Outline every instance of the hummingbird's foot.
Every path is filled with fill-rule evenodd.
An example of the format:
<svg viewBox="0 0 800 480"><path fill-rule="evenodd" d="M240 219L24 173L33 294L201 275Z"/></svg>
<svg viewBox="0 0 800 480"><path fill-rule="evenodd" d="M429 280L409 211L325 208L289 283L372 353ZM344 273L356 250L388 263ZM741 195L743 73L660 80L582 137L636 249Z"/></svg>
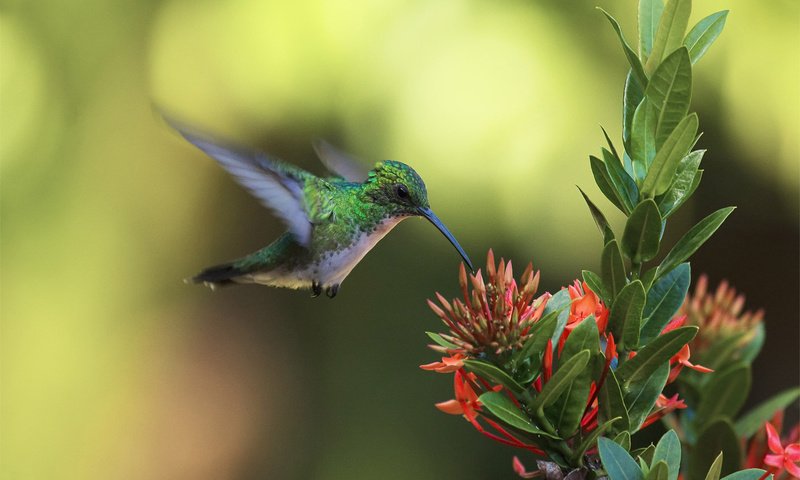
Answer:
<svg viewBox="0 0 800 480"><path fill-rule="evenodd" d="M339 284L334 284L336 285L332 285L326 289L326 294L329 298L333 298L337 295L339 287Z"/></svg>
<svg viewBox="0 0 800 480"><path fill-rule="evenodd" d="M314 281L312 283L312 298L314 298L319 297L322 292L322 288L321 286L318 282Z"/></svg>

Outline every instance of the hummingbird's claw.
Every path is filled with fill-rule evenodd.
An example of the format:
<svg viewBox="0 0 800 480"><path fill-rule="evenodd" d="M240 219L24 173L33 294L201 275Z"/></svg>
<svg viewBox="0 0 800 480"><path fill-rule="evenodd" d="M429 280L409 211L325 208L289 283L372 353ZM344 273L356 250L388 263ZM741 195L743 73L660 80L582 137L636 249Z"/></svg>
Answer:
<svg viewBox="0 0 800 480"><path fill-rule="evenodd" d="M319 296L322 292L322 288L318 282L314 281L312 283L312 298L315 298Z"/></svg>
<svg viewBox="0 0 800 480"><path fill-rule="evenodd" d="M339 287L339 284L334 284L336 285L332 285L326 289L326 294L329 298L333 298L337 295Z"/></svg>

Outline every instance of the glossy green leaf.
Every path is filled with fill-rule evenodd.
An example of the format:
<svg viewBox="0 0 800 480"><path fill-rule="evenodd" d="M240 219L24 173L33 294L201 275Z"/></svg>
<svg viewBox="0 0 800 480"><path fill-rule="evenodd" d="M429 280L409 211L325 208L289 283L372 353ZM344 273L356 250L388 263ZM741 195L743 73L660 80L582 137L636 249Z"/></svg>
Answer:
<svg viewBox="0 0 800 480"><path fill-rule="evenodd" d="M633 116L632 129L632 136L630 141L632 166L637 184L641 184L645 177L648 169L655 157L656 153L656 147L655 136L657 121L657 112L650 102L645 98L636 109Z"/></svg>
<svg viewBox="0 0 800 480"><path fill-rule="evenodd" d="M515 377L521 382L526 383L533 380L540 370L542 358L548 340L552 338L557 326L558 317L562 310L553 310L545 315L531 327L528 338L522 347L513 354L511 363L514 370ZM568 304L561 307L563 309L568 308ZM527 372L520 372L523 368Z"/></svg>
<svg viewBox="0 0 800 480"><path fill-rule="evenodd" d="M655 278L655 274L657 273L657 268L653 268L646 271L641 275L640 279L646 291L650 289Z"/></svg>
<svg viewBox="0 0 800 480"><path fill-rule="evenodd" d="M668 480L670 473L671 473L666 462L664 461L655 461L650 470L647 476L647 480Z"/></svg>
<svg viewBox="0 0 800 480"><path fill-rule="evenodd" d="M575 376L556 402L546 410L547 416L561 437L568 438L577 430L584 412L591 385L591 369L585 368ZM559 359L559 370L572 358L584 351L599 352L600 345L599 340L599 333L594 316L590 315L580 322L571 332L565 343Z"/></svg>
<svg viewBox="0 0 800 480"><path fill-rule="evenodd" d="M609 293L609 297L612 301L626 284L626 272L618 244L616 240L612 240L604 246L601 258L601 276L605 289Z"/></svg>
<svg viewBox="0 0 800 480"><path fill-rule="evenodd" d="M609 223L603 214L599 209L589 198L579 186L578 188L584 199L597 226L604 238L604 244L607 243L606 237L609 240L614 238L614 235Z"/></svg>
<svg viewBox="0 0 800 480"><path fill-rule="evenodd" d="M642 184L641 193L645 198L651 198L663 194L671 185L675 178L675 174L682 158L688 153L694 141L698 126L698 120L697 115L693 113L682 120L658 150Z"/></svg>
<svg viewBox="0 0 800 480"><path fill-rule="evenodd" d="M630 391L630 385L640 383L654 372L674 355L679 352L682 347L694 338L698 330L697 326L686 326L664 333L645 345L638 351L637 355L627 361L617 369L617 374L622 384L623 392Z"/></svg>
<svg viewBox="0 0 800 480"><path fill-rule="evenodd" d="M531 406L531 409L538 412L543 412L543 409L553 404L559 397L570 385L572 380L582 372L586 367L591 357L591 352L588 350L584 350L563 363L554 374L536 398Z"/></svg>
<svg viewBox="0 0 800 480"><path fill-rule="evenodd" d="M716 211L703 219L695 225L677 242L658 267L657 277L662 276L670 271L686 260L700 248L713 234L733 211L736 207L727 207Z"/></svg>
<svg viewBox="0 0 800 480"><path fill-rule="evenodd" d="M735 429L736 435L740 438L748 438L752 436L759 430L764 428L764 424L772 418L777 411L782 410L800 398L800 387L795 387L784 391L772 397L761 403L739 419L735 424Z"/></svg>
<svg viewBox="0 0 800 480"><path fill-rule="evenodd" d="M640 0L638 8L639 44L640 57L644 60L650 55L661 15L664 7L662 0Z"/></svg>
<svg viewBox="0 0 800 480"><path fill-rule="evenodd" d="M542 430L532 423L525 413L516 406L504 393L491 391L482 394L479 398L480 402L496 417L511 426L523 431L552 438L559 438Z"/></svg>
<svg viewBox="0 0 800 480"><path fill-rule="evenodd" d="M609 480L644 480L644 476L640 468L630 454L619 445L607 438L603 437L598 439L598 447L601 460L603 467L608 475Z"/></svg>
<svg viewBox="0 0 800 480"><path fill-rule="evenodd" d="M629 71L626 80L623 95L623 140L626 152L631 150L631 136L634 113L644 98L644 87L635 80L631 71ZM628 173L635 177L632 169L628 169Z"/></svg>
<svg viewBox="0 0 800 480"><path fill-rule="evenodd" d="M681 444L677 434L674 430L670 430L662 436L656 446L653 457L653 463L663 461L668 468L668 473L667 480L677 480L678 474L680 470L681 462Z"/></svg>
<svg viewBox="0 0 800 480"><path fill-rule="evenodd" d="M599 392L598 413L599 419L604 422L614 418L621 418L614 427L616 431L625 431L630 430L628 412L624 400L622 391L614 371L609 369L606 379Z"/></svg>
<svg viewBox="0 0 800 480"><path fill-rule="evenodd" d="M443 347L448 348L458 348L458 346L444 339L440 334L432 332L425 332L434 342Z"/></svg>
<svg viewBox="0 0 800 480"><path fill-rule="evenodd" d="M700 432L689 460L688 480L703 479L720 452L724 453L721 471L723 475L731 473L737 470L741 464L741 454L739 441L729 420L722 418L711 423Z"/></svg>
<svg viewBox="0 0 800 480"><path fill-rule="evenodd" d="M640 263L652 259L658 252L660 241L662 222L661 216L655 203L651 198L640 202L631 214L626 223L622 238L622 252L635 263Z"/></svg>
<svg viewBox="0 0 800 480"><path fill-rule="evenodd" d="M715 13L704 18L693 27L687 35L683 43L688 49L692 63L696 63L705 53L710 46L722 32L727 18L728 10Z"/></svg>
<svg viewBox="0 0 800 480"><path fill-rule="evenodd" d="M635 181L625 170L619 157L615 156L603 147L602 152L608 175L612 185L617 192L618 196L629 211L637 204L639 197L639 192Z"/></svg>
<svg viewBox="0 0 800 480"><path fill-rule="evenodd" d="M631 67L634 77L639 84L643 87L647 86L648 81L643 67L639 58L629 45L625 39L621 28L616 20L607 12L601 8L597 7L606 17L609 21L617 34L622 46L625 55Z"/></svg>
<svg viewBox="0 0 800 480"><path fill-rule="evenodd" d="M479 360L470 359L463 361L465 367L468 371L473 372L484 378L503 385L515 394L520 395L525 392L525 388L512 378L509 374L492 364Z"/></svg>
<svg viewBox="0 0 800 480"><path fill-rule="evenodd" d="M582 270L582 277L587 286L603 300L606 305L613 303L609 293L603 284L603 281L601 277L593 272L586 270Z"/></svg>
<svg viewBox="0 0 800 480"><path fill-rule="evenodd" d="M601 126L602 127L600 127L603 133L610 151L612 153L613 157L619 160L620 158L618 153L605 128Z"/></svg>
<svg viewBox="0 0 800 480"><path fill-rule="evenodd" d="M568 320L570 312L570 306L572 301L567 288L564 288L554 294L547 303L542 315L547 315L554 311L558 311L558 318L556 324L556 328L551 338L553 345L557 345Z"/></svg>
<svg viewBox="0 0 800 480"><path fill-rule="evenodd" d="M642 328L640 334L640 343L644 344L658 336L663 329L676 313L682 304L688 291L691 279L691 270L688 263L683 263L665 275L655 281L648 292L643 317Z"/></svg>
<svg viewBox="0 0 800 480"><path fill-rule="evenodd" d="M729 366L723 370L711 374L711 379L703 389L703 395L697 409L697 422L708 421L718 417L734 418L744 403L750 390L751 380L751 372L749 364L739 363Z"/></svg>
<svg viewBox="0 0 800 480"><path fill-rule="evenodd" d="M670 370L668 362L664 362L649 376L642 378L637 382L631 383L624 397L625 403L628 407L630 430L634 432L638 430L653 408L658 397L662 392L668 378Z"/></svg>
<svg viewBox="0 0 800 480"><path fill-rule="evenodd" d="M654 72L662 61L662 59L670 54L681 45L686 31L691 10L691 0L668 0L661 15L655 37L653 41L653 46L645 67L645 72Z"/></svg>
<svg viewBox="0 0 800 480"><path fill-rule="evenodd" d="M763 477L766 472L761 469L747 469L735 472L722 478L722 480L758 480ZM771 475L765 480L772 480L773 476Z"/></svg>
<svg viewBox="0 0 800 480"><path fill-rule="evenodd" d="M626 431L622 431L615 437L614 437L613 441L624 448L625 450L630 451L631 445L631 437L630 432Z"/></svg>
<svg viewBox="0 0 800 480"><path fill-rule="evenodd" d="M655 199L663 219L667 218L680 207L696 188L694 181L698 173L699 165L706 150L698 150L692 152L687 155L680 161L676 174L675 180L666 192Z"/></svg>
<svg viewBox="0 0 800 480"><path fill-rule="evenodd" d="M650 83L645 91L645 96L655 112L655 148L660 149L670 134L686 116L690 106L692 83L692 70L688 52L685 48L681 48L667 57L654 73Z"/></svg>
<svg viewBox="0 0 800 480"><path fill-rule="evenodd" d="M618 195L612 183L604 162L598 158L590 155L590 166L596 183L601 192L605 195L608 200L624 213L627 215L631 212L625 208L623 201Z"/></svg>
<svg viewBox="0 0 800 480"><path fill-rule="evenodd" d="M599 437L611 428L614 424L620 420L619 418L613 418L606 422L601 424L585 437L577 447L573 449L574 453L574 458L580 458L584 456L585 451L592 447ZM627 439L631 439L629 435Z"/></svg>
<svg viewBox="0 0 800 480"><path fill-rule="evenodd" d="M720 451L720 453L714 461L709 469L708 473L706 475L705 480L718 480L720 479L722 464L724 453Z"/></svg>
<svg viewBox="0 0 800 480"><path fill-rule="evenodd" d="M619 349L632 350L637 349L639 338L640 326L646 298L646 294L641 280L635 280L624 287L619 293L613 303L609 319L609 327L615 338Z"/></svg>
<svg viewBox="0 0 800 480"><path fill-rule="evenodd" d="M655 445L651 443L647 447L638 449L634 451L635 456L644 461L648 465L652 463L653 457L655 450Z"/></svg>

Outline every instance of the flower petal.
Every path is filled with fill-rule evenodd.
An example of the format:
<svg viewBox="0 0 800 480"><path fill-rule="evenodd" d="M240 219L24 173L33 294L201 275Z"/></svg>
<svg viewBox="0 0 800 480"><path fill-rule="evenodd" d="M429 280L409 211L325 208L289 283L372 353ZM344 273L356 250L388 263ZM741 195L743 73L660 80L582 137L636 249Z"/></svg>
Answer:
<svg viewBox="0 0 800 480"><path fill-rule="evenodd" d="M781 444L779 435L771 423L765 423L767 433L769 449L775 454L783 456L784 450L783 446Z"/></svg>

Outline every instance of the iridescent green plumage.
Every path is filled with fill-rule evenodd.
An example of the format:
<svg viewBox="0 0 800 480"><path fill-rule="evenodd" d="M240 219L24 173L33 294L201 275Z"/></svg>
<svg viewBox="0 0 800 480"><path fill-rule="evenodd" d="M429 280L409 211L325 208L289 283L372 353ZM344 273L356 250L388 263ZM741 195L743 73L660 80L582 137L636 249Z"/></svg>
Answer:
<svg viewBox="0 0 800 480"><path fill-rule="evenodd" d="M394 161L378 162L370 172L359 173L359 168L345 155L326 144L317 144L317 150L326 166L335 170L338 177L321 178L299 168L261 154L250 154L221 146L200 136L180 130L184 137L218 161L243 185L287 223L289 230L267 247L231 263L208 268L191 280L213 286L235 283L255 283L288 288L311 288L316 297L324 288L329 296L334 297L340 284L353 268L374 245L400 221L410 216L425 216L451 241L472 270L469 259L449 232L430 209L425 184L416 172L406 164Z"/></svg>

